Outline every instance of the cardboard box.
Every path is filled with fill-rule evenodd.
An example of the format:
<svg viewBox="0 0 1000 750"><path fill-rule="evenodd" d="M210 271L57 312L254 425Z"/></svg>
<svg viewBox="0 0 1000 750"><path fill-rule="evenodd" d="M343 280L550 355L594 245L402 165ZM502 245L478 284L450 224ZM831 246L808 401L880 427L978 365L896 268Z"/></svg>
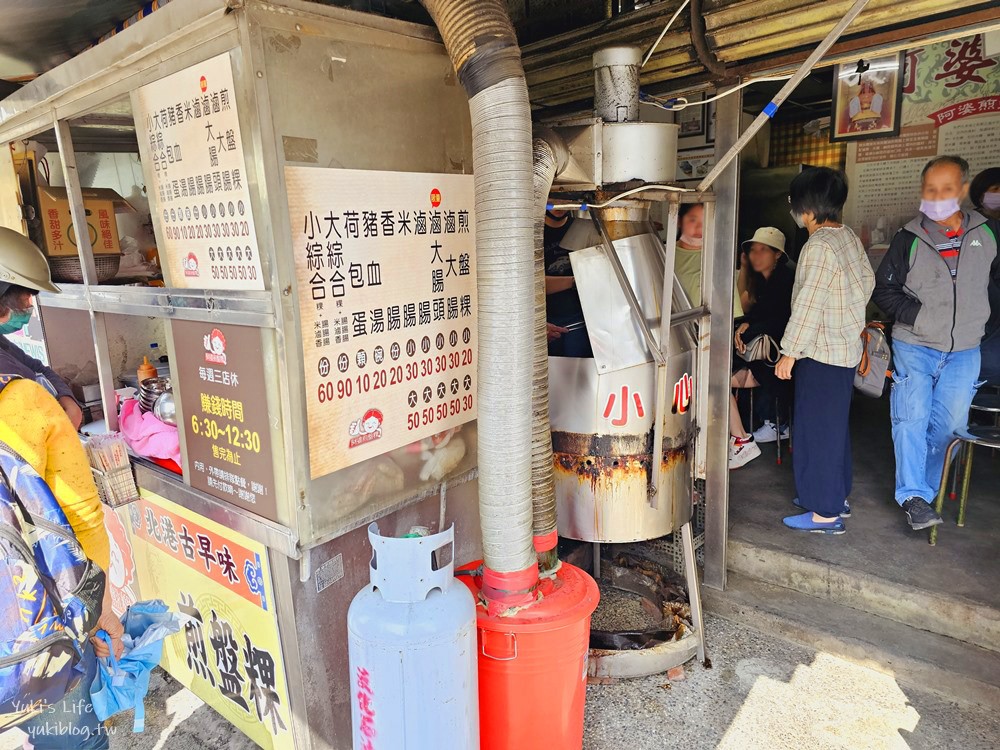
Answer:
<svg viewBox="0 0 1000 750"><path fill-rule="evenodd" d="M112 255L121 253L115 210L130 210L131 206L113 190L100 188L84 188L82 192L88 223L90 239L95 255ZM39 186L39 207L47 256L77 256L76 233L72 223L66 189L61 187Z"/></svg>

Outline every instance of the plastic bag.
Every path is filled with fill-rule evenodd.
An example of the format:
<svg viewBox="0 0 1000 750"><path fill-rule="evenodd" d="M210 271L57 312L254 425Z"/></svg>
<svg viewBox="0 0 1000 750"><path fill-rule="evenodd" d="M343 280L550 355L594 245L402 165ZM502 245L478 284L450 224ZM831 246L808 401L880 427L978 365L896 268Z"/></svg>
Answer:
<svg viewBox="0 0 1000 750"><path fill-rule="evenodd" d="M128 709L135 708L133 732L144 732L144 702L152 669L158 665L162 657L163 639L180 630L187 618L182 613L170 612L164 601L152 600L133 604L121 619L125 632L122 639L124 648L121 658L116 660L112 651L111 656L98 659L98 672L90 691L95 713L101 721ZM102 629L96 634L110 646L110 636Z"/></svg>

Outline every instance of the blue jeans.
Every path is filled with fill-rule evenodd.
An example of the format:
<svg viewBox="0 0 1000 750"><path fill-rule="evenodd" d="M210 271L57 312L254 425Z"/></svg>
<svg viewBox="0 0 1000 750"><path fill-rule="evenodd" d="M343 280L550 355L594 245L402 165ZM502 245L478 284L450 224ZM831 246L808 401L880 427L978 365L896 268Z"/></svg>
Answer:
<svg viewBox="0 0 1000 750"><path fill-rule="evenodd" d="M107 750L110 746L107 730L94 713L89 692L97 674L98 660L88 640L81 665L86 672L75 689L66 695L61 702L54 704L37 716L19 725L18 729L26 733L35 750Z"/></svg>
<svg viewBox="0 0 1000 750"><path fill-rule="evenodd" d="M894 370L891 397L891 416L896 465L895 500L901 505L912 496L932 503L939 490L946 448L956 432L967 428L970 405L977 389L980 369L980 348L950 353L897 341L893 343Z"/></svg>

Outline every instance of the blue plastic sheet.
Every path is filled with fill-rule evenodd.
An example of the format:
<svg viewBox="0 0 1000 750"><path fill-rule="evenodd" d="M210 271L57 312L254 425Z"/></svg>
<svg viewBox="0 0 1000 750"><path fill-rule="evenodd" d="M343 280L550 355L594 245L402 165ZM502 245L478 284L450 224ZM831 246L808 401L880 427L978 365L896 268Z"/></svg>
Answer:
<svg viewBox="0 0 1000 750"><path fill-rule="evenodd" d="M136 603L131 606L122 619L125 632L122 639L124 650L119 660L113 655L98 659L98 673L91 688L91 697L96 715L102 721L125 710L135 708L133 732L144 732L144 702L152 669L158 665L162 657L163 639L180 630L186 619L184 615L171 611L163 601L153 600ZM110 637L103 629L97 635L110 645Z"/></svg>

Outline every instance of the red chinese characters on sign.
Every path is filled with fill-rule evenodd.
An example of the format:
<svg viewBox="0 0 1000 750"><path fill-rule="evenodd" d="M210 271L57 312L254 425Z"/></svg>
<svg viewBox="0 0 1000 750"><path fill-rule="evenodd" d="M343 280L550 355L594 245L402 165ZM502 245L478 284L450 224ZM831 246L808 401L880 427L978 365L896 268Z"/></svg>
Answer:
<svg viewBox="0 0 1000 750"><path fill-rule="evenodd" d="M256 554L229 540L221 538L204 528L140 498L129 506L131 524L133 533L194 570L233 591L255 605L267 610L268 606L263 590L263 574Z"/></svg>
<svg viewBox="0 0 1000 750"><path fill-rule="evenodd" d="M671 411L675 414L683 414L687 412L689 408L693 393L693 380L688 373L685 373L674 386L673 402Z"/></svg>
<svg viewBox="0 0 1000 750"><path fill-rule="evenodd" d="M953 104L927 116L934 121L937 127L975 115L1000 113L1000 94L968 100Z"/></svg>
<svg viewBox="0 0 1000 750"><path fill-rule="evenodd" d="M628 422L630 417L630 387L626 385L621 387L620 395L614 392L610 393L603 413L605 419L611 418L617 404L619 408L619 415L611 420L612 425L619 427L625 426ZM641 395L638 391L632 391L631 396L631 402L634 403L636 417L640 419L644 417L645 413Z"/></svg>
<svg viewBox="0 0 1000 750"><path fill-rule="evenodd" d="M62 251L63 247L63 235L61 229L61 224L58 209L52 208L48 210L48 217L50 233L50 237L52 242L52 251L58 253Z"/></svg>
<svg viewBox="0 0 1000 750"><path fill-rule="evenodd" d="M909 49L905 52L905 57L903 79L903 95L911 95L915 93L917 85L917 76L919 60L924 49L922 46L917 48Z"/></svg>
<svg viewBox="0 0 1000 750"><path fill-rule="evenodd" d="M114 250L114 240L111 229L110 215L106 209L99 209L99 216L100 235L104 249L109 250Z"/></svg>
<svg viewBox="0 0 1000 750"><path fill-rule="evenodd" d="M934 79L938 81L945 80L945 88L955 88L970 82L985 84L988 80L979 72L998 65L997 60L984 57L983 41L985 36L981 34L969 38L953 40L945 53L946 57L942 72L935 75Z"/></svg>
<svg viewBox="0 0 1000 750"><path fill-rule="evenodd" d="M376 736L374 702L374 694L371 685L370 674L368 670L362 667L357 667L357 679L358 691L356 696L358 703L360 721L357 730L360 735L360 747L364 750L375 750L374 740Z"/></svg>

